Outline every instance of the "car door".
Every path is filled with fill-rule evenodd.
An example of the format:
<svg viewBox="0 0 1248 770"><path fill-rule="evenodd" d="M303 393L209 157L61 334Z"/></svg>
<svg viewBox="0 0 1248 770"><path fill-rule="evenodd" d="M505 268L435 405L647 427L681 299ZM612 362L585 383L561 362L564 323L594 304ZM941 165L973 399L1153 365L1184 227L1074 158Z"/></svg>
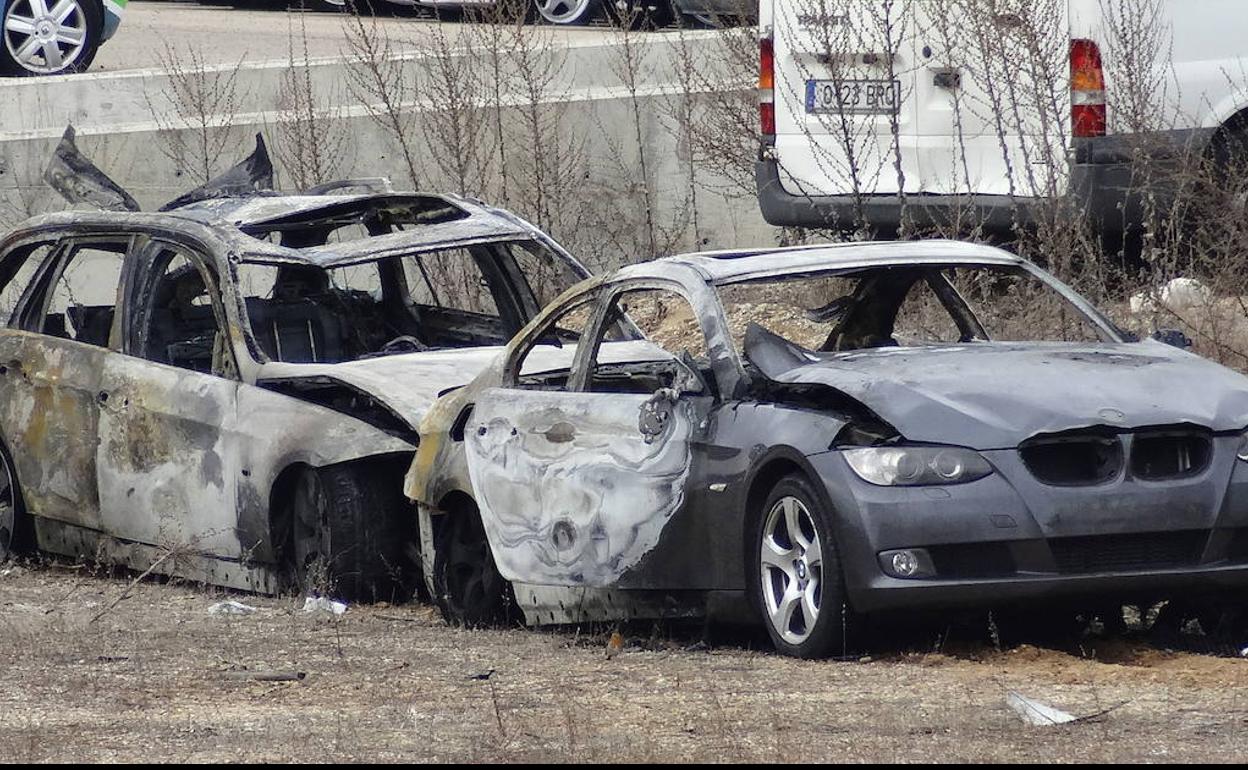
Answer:
<svg viewBox="0 0 1248 770"><path fill-rule="evenodd" d="M236 482L239 474L235 419L238 384L235 365L223 331L226 327L215 276L204 259L192 249L153 239L137 248L127 268L120 333L121 352L107 358L100 382L98 476L102 522L108 534L131 541L170 548L179 547L223 557L240 557L241 549L236 524Z"/></svg>
<svg viewBox="0 0 1248 770"><path fill-rule="evenodd" d="M108 350L124 254L131 243L127 236L80 238L62 236L56 241L31 244L26 257L12 253L3 257L6 270L12 257L20 257L16 271L36 260L33 278L11 314L8 327L0 337L0 390L4 405L3 435L13 457L25 504L32 515L98 530L100 523L96 478L96 432L99 415L100 381Z"/></svg>
<svg viewBox="0 0 1248 770"><path fill-rule="evenodd" d="M703 369L709 369L704 335L687 299L673 286L630 285L607 296L590 343L579 345L570 378L526 375L536 346L522 357L513 382L480 395L465 433L469 472L500 572L509 579L532 584L606 586L615 582L655 546L665 524L681 508L694 460L693 444L698 440L713 399ZM629 332L634 327L650 334L644 340Z"/></svg>

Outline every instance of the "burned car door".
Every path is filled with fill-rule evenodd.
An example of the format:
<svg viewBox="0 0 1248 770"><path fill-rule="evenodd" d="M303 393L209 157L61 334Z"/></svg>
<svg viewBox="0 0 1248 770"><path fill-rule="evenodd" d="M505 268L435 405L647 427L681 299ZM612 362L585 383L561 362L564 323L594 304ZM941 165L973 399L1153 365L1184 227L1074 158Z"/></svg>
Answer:
<svg viewBox="0 0 1248 770"><path fill-rule="evenodd" d="M28 510L36 516L94 529L100 525L95 472L95 439L98 416L101 372L106 359L123 259L130 240L124 236L88 239L66 238L56 245L36 244L28 254L5 255L4 266L16 270L34 268L33 279L14 309L0 344L0 386L4 396L4 435L14 459ZM20 265L8 263L15 256L25 261Z"/></svg>
<svg viewBox="0 0 1248 770"><path fill-rule="evenodd" d="M591 345L581 347L570 380L525 375L529 357L521 359L515 385L482 393L465 432L469 472L500 572L509 579L532 584L606 586L615 582L657 544L663 526L681 508L693 461L693 448L713 400L706 376L705 339L686 298L672 290L638 286L616 293L607 304ZM647 339L628 339L633 324L647 334Z"/></svg>
<svg viewBox="0 0 1248 770"><path fill-rule="evenodd" d="M189 547L193 550L228 557L239 556L240 546L236 530L236 461L234 420L238 383L214 276L197 253L153 239L138 247L127 268L121 324L122 352L107 358L100 386L98 473L103 524L109 535L145 544Z"/></svg>

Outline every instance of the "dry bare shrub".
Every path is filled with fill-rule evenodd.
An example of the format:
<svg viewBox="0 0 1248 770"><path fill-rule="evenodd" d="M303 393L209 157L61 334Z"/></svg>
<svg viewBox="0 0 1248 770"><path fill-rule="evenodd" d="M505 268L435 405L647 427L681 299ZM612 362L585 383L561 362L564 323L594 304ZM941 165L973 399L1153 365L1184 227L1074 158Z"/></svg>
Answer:
<svg viewBox="0 0 1248 770"><path fill-rule="evenodd" d="M335 94L323 95L316 89L310 64L306 20L303 13L298 13L298 30L291 26L288 30L288 67L282 74L277 100L279 112L274 150L278 160L289 179L297 189L306 189L338 178L342 169L350 166L345 157L349 148L341 109L329 106L342 103Z"/></svg>
<svg viewBox="0 0 1248 770"><path fill-rule="evenodd" d="M385 29L372 17L366 19L354 0L348 0L344 23L344 32L348 47L349 65L345 68L347 88L356 102L364 108L369 117L398 149L410 184L418 188L422 181L416 144L415 105L417 93L415 84L408 79L398 49Z"/></svg>
<svg viewBox="0 0 1248 770"><path fill-rule="evenodd" d="M222 169L221 159L232 162L238 138L233 131L243 111L241 106L247 94L237 82L243 59L231 66L221 67L208 65L203 51L194 46L176 50L167 44L156 56L168 79L168 88L158 94L144 93L145 101L160 132L161 150L177 168L189 174L196 185L205 183Z"/></svg>

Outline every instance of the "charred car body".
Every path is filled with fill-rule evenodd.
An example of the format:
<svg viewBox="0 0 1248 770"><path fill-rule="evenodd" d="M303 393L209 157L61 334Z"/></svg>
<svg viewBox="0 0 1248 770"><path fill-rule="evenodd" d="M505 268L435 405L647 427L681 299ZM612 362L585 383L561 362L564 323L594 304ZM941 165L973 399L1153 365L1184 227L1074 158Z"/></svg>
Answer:
<svg viewBox="0 0 1248 770"><path fill-rule="evenodd" d="M427 413L406 493L418 503L429 588L447 616L470 624L495 620L515 601L529 624L624 618L717 615L761 620L782 652L809 657L837 652L859 614L931 608L982 607L1060 597L1073 601L1160 597L1248 586L1248 378L1157 340L1133 341L1069 288L1025 261L991 247L933 241L689 255L635 265L573 288L537 317L473 383L444 397Z"/></svg>
<svg viewBox="0 0 1248 770"><path fill-rule="evenodd" d="M274 591L289 576L332 580L342 594L366 595L402 570L415 529L400 483L417 443L416 424L440 390L468 381L553 293L588 274L549 237L507 212L454 196L388 193L279 195L273 192L223 197L220 185L156 212L66 212L31 219L0 241L0 297L7 327L0 331L0 558L16 543L64 554L107 557L130 566L253 590ZM88 180L77 187L132 207L132 199Z"/></svg>

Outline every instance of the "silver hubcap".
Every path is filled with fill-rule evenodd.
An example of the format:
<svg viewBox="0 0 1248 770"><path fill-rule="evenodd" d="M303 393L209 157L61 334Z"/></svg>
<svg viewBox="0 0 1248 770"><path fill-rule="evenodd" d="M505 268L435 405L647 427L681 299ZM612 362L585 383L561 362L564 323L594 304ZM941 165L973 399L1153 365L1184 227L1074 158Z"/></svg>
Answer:
<svg viewBox="0 0 1248 770"><path fill-rule="evenodd" d="M16 491L12 471L6 458L0 453L0 560L7 558L11 550L16 521Z"/></svg>
<svg viewBox="0 0 1248 770"><path fill-rule="evenodd" d="M592 0L536 0L539 13L547 21L558 24L574 23L582 20L589 5Z"/></svg>
<svg viewBox="0 0 1248 770"><path fill-rule="evenodd" d="M3 28L4 43L11 58L28 71L38 73L53 73L62 71L80 61L86 44L87 30L86 17L79 0L15 0L5 12Z"/></svg>
<svg viewBox="0 0 1248 770"><path fill-rule="evenodd" d="M787 496L776 502L766 516L761 543L761 580L763 605L773 629L789 644L801 644L809 637L817 621L821 605L822 573L822 550L810 511L795 497Z"/></svg>

